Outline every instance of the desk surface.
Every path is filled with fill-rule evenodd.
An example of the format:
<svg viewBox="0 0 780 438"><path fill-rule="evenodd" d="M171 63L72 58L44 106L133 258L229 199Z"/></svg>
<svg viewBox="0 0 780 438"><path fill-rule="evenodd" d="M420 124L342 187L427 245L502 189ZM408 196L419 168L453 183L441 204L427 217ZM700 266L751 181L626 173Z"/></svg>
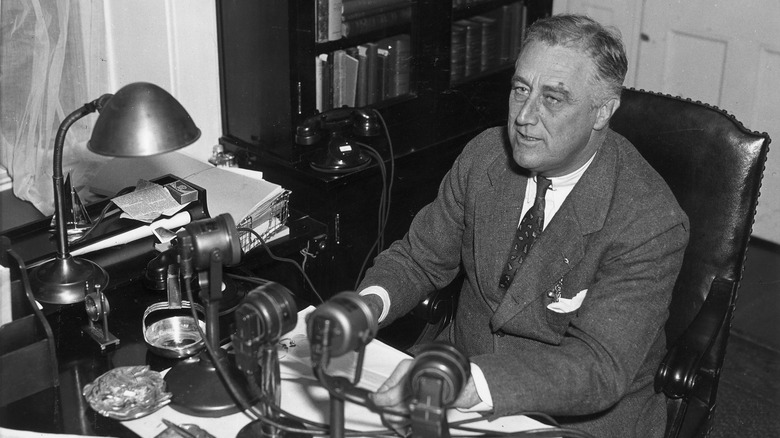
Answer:
<svg viewBox="0 0 780 438"><path fill-rule="evenodd" d="M111 333L120 339L120 345L103 352L93 339L82 332L81 327L89 323L83 303L64 306L44 307L46 317L53 330L59 368L60 387L49 388L0 408L0 426L11 429L28 430L40 432L124 437L136 435L118 422L99 415L91 409L81 395L82 387L114 367L148 364L154 370L161 371L175 365L176 360L162 358L148 351L141 330L143 313L150 304L167 300L165 292L149 290L143 284L140 274L148 261L156 255L146 250L106 267L112 280L106 292L111 308L108 327ZM274 264L261 248L255 248L239 265L225 269L226 274L233 273L246 276L257 276L283 284L292 290L305 290L296 269L284 264ZM284 257L290 257L306 246L308 240L324 231L324 225L309 218L301 218L289 222L290 235L272 243L275 254ZM254 286L250 282L233 281L232 299L239 299ZM227 313L220 318L220 333L225 337L231 332L232 313Z"/></svg>

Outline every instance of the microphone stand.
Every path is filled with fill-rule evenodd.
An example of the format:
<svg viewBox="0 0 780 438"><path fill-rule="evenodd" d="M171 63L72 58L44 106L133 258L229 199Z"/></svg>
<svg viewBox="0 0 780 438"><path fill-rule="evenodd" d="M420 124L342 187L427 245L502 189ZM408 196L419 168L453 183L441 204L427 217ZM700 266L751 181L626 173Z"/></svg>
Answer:
<svg viewBox="0 0 780 438"><path fill-rule="evenodd" d="M201 272L199 276L207 282L207 287L201 289L201 295L206 311L206 336L207 350L202 351L195 360L187 360L179 363L166 374L165 379L169 390L173 395L170 406L176 410L195 416L210 417L219 417L237 412L242 409L240 400L234 400L233 390L240 392L236 396L251 403L257 400L247 389L247 383L243 375L230 363L224 350L220 348L219 317L219 302L222 296L222 253L218 250L213 250L210 255L208 273ZM185 286L191 295L192 268L190 260L186 260L189 254L190 245L184 244L182 254L182 268ZM228 373L227 382L223 382L220 369ZM227 390L227 385L233 386L232 390ZM182 236L185 240L191 236Z"/></svg>
<svg viewBox="0 0 780 438"><path fill-rule="evenodd" d="M345 399L370 407L372 404L366 391L356 387L361 377L365 353L365 345L361 345L359 349L355 372L352 382L341 376L330 376L324 371L330 359L331 320L323 319L319 330L314 330L314 339L312 343L312 359L318 358L313 366L313 373L323 386L329 392L330 418L330 430L329 436L333 438L343 438L345 434Z"/></svg>
<svg viewBox="0 0 780 438"><path fill-rule="evenodd" d="M450 431L442 396L443 390L443 381L437 378L423 377L419 381L419 388L416 397L417 401L413 406L411 413L412 429L412 436L426 438L450 438Z"/></svg>

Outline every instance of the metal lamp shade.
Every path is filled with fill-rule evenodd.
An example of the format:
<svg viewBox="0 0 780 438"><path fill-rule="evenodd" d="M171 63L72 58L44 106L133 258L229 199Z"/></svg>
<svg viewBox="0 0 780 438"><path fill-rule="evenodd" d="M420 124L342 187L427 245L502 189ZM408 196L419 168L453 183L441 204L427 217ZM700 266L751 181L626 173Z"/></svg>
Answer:
<svg viewBox="0 0 780 438"><path fill-rule="evenodd" d="M191 117L179 102L165 90L154 84L140 82L127 85L114 94L102 109L94 127L91 138L88 144L88 149L98 154L117 157L133 157L150 156L175 150L193 143L200 137L201 132L195 125Z"/></svg>

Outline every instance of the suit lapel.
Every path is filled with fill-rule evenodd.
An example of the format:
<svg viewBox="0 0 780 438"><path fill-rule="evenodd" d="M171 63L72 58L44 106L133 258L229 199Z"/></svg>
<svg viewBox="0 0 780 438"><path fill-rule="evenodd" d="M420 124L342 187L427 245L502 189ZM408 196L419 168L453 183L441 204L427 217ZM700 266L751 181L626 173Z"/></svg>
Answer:
<svg viewBox="0 0 780 438"><path fill-rule="evenodd" d="M511 240L514 235L520 219L527 181L527 177L506 165L506 155L501 155L489 169L488 174L489 183L476 201L475 234L475 254L480 255L475 260L477 278L486 299L494 310L502 296L498 294L497 284L507 256Z"/></svg>

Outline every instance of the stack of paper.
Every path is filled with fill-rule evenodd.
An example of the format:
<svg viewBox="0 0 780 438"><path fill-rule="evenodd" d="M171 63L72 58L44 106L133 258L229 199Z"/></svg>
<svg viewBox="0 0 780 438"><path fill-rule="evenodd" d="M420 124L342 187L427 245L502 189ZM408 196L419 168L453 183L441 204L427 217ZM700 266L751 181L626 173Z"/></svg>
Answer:
<svg viewBox="0 0 780 438"><path fill-rule="evenodd" d="M284 235L288 216L288 201L290 192L277 185L262 179L262 173L246 169L227 167L215 167L178 152L171 152L150 157L130 158L115 158L107 162L90 182L90 191L99 195L112 196L122 189L135 184L138 179L150 180L167 174L171 174L206 190L206 206L210 216L215 217L223 213L230 213L238 228L250 228L258 232L265 241ZM261 243L249 233L240 233L242 248L245 252Z"/></svg>
<svg viewBox="0 0 780 438"><path fill-rule="evenodd" d="M260 172L237 168L211 167L188 176L185 180L207 190L207 209L212 218L224 213L229 213L235 221L237 228L246 228L255 230L264 240L268 240L283 228L289 215L288 202L290 192L276 184L263 180ZM260 244L259 240L249 233L240 233L242 249L245 253Z"/></svg>

